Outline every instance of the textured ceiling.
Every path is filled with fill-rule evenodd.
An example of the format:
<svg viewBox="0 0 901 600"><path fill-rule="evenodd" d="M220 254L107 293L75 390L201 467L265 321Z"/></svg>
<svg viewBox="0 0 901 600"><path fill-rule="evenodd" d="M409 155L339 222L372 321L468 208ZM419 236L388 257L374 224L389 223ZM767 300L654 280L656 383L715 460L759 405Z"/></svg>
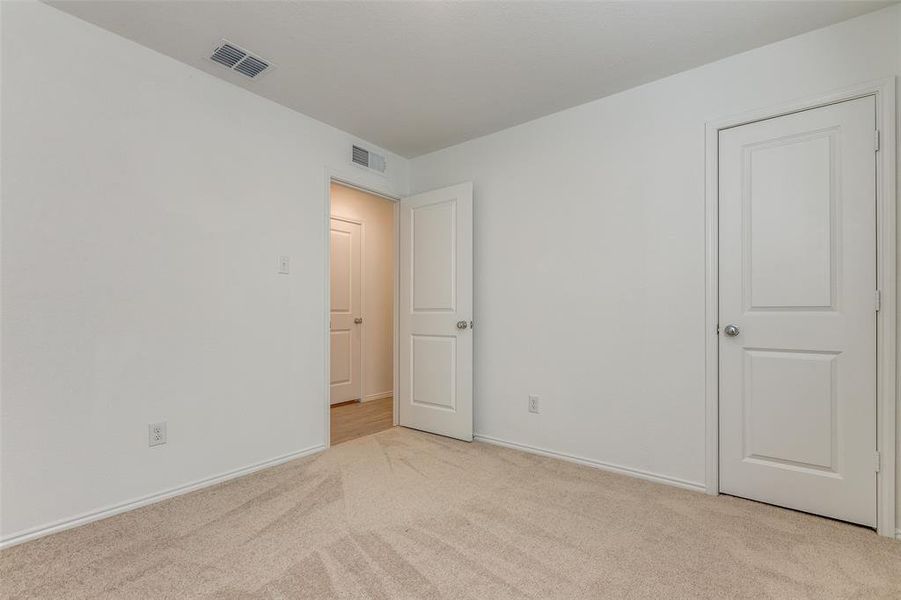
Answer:
<svg viewBox="0 0 901 600"><path fill-rule="evenodd" d="M227 2L67 0L48 4L409 158L477 137L690 68L886 6L892 2L489 2ZM275 69L253 82L210 61L207 57L221 38L226 38L273 62Z"/></svg>

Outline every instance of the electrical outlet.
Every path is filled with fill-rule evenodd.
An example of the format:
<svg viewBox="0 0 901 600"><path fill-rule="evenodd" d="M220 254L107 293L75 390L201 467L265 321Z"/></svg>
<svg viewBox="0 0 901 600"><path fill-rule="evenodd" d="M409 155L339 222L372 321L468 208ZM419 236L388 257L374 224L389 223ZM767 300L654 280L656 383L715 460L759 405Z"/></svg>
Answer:
<svg viewBox="0 0 901 600"><path fill-rule="evenodd" d="M279 274L289 274L290 270L290 258L287 256L279 256Z"/></svg>
<svg viewBox="0 0 901 600"><path fill-rule="evenodd" d="M529 412L534 413L539 413L539 396L535 395L530 395L528 399L528 408Z"/></svg>
<svg viewBox="0 0 901 600"><path fill-rule="evenodd" d="M165 421L160 423L151 424L148 426L149 440L149 447L165 444L167 443L167 425Z"/></svg>

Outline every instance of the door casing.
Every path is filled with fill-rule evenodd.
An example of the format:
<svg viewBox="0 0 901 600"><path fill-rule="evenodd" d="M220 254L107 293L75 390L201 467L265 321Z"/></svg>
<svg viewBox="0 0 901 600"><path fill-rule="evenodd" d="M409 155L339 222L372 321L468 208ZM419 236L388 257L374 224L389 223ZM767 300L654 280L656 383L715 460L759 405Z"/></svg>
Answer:
<svg viewBox="0 0 901 600"><path fill-rule="evenodd" d="M719 495L719 324L718 239L719 229L718 206L719 153L718 142L720 130L867 96L875 96L877 127L880 133L880 149L876 156L876 241L877 287L881 294L881 306L877 314L876 384L877 394L877 448L882 462L877 477L877 534L888 537L896 537L895 493L896 376L897 257L895 126L895 77L881 80L835 91L807 100L764 109L712 121L706 124L705 247L705 371L706 434L705 455L706 462L705 487L708 494Z"/></svg>
<svg viewBox="0 0 901 600"><path fill-rule="evenodd" d="M394 249L395 259L394 263L393 342L393 385L392 389L393 403L393 426L398 424L398 406L397 402L398 382L398 305L399 283L398 279L399 259L399 202L401 198L386 189L377 189L370 185L356 181L352 175L343 172L339 173L329 168L325 168L324 211L325 215L323 229L325 262L323 287L324 291L324 365L323 378L324 390L323 405L324 447L329 449L331 432L330 413L331 408L330 399L330 309L331 305L330 292L330 266L331 190L331 184L335 183L362 191L391 201L394 206ZM361 387L363 383L361 375Z"/></svg>

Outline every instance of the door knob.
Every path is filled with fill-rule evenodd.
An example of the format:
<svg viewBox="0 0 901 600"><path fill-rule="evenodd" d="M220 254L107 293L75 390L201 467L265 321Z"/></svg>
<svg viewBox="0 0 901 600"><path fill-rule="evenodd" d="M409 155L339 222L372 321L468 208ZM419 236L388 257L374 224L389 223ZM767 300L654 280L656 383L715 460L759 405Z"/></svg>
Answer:
<svg viewBox="0 0 901 600"><path fill-rule="evenodd" d="M354 323L357 324L361 324L363 323L363 319L359 317L358 317L354 319Z"/></svg>
<svg viewBox="0 0 901 600"><path fill-rule="evenodd" d="M463 320L465 321L459 321L455 324L457 328L462 330L466 329L469 325L468 321Z"/></svg>
<svg viewBox="0 0 901 600"><path fill-rule="evenodd" d="M727 336L734 337L739 335L740 331L739 327L733 324L729 324L724 327L724 332Z"/></svg>

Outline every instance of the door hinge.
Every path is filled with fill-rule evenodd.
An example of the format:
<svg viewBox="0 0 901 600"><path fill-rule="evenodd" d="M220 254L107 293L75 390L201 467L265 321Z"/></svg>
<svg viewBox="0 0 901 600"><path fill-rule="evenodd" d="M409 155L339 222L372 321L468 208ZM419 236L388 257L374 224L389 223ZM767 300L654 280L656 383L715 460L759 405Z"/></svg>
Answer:
<svg viewBox="0 0 901 600"><path fill-rule="evenodd" d="M877 473L880 472L881 468L881 456L879 451L875 451L875 470Z"/></svg>
<svg viewBox="0 0 901 600"><path fill-rule="evenodd" d="M880 149L880 131L875 129L874 134L874 152L878 152Z"/></svg>
<svg viewBox="0 0 901 600"><path fill-rule="evenodd" d="M875 292L875 312L879 312L881 308L881 291L877 289Z"/></svg>

